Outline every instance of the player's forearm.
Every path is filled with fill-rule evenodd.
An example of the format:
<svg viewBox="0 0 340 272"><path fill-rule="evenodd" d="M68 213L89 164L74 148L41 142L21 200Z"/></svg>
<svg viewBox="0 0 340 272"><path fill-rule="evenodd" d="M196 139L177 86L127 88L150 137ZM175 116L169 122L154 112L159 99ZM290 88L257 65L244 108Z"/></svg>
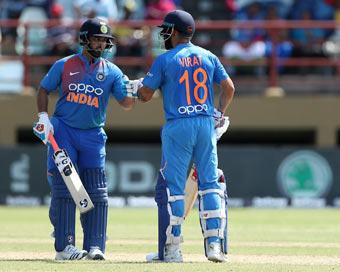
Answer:
<svg viewBox="0 0 340 272"><path fill-rule="evenodd" d="M222 81L221 84L223 90L219 99L219 103L217 109L222 112L225 112L227 109L233 98L233 97L235 90L234 85L230 78L226 78L228 79Z"/></svg>
<svg viewBox="0 0 340 272"><path fill-rule="evenodd" d="M155 91L152 89L144 85L145 86L143 86L139 89L137 94L138 96L138 98L141 102L146 103L150 101Z"/></svg>
<svg viewBox="0 0 340 272"><path fill-rule="evenodd" d="M37 96L37 102L38 112L48 112L48 98L49 92L44 89L45 88L40 87Z"/></svg>
<svg viewBox="0 0 340 272"><path fill-rule="evenodd" d="M121 107L125 110L131 110L134 106L136 102L136 99L134 98L126 97L118 101Z"/></svg>

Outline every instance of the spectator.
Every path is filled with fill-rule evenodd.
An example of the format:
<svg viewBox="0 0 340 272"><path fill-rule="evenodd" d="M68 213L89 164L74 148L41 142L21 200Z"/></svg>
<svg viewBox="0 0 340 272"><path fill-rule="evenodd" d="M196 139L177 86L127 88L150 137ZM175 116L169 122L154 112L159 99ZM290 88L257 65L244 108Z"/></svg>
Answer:
<svg viewBox="0 0 340 272"><path fill-rule="evenodd" d="M340 58L340 28L336 28L334 32L323 45L323 52L328 56L333 57ZM340 0L333 0L328 2L334 6L334 14L333 16L335 21L339 24L340 24Z"/></svg>
<svg viewBox="0 0 340 272"><path fill-rule="evenodd" d="M27 5L28 0L13 0L15 1L7 0L2 0L1 4L1 14L0 18L5 20L10 19L19 19L20 16L23 10ZM2 27L1 32L2 30L3 43L6 44L13 46L15 42L17 36L17 32L16 27Z"/></svg>
<svg viewBox="0 0 340 272"><path fill-rule="evenodd" d="M118 19L118 10L116 0L75 0L74 2L74 6L76 19L86 19L96 17L98 17L102 19L106 19L106 21L114 21Z"/></svg>
<svg viewBox="0 0 340 272"><path fill-rule="evenodd" d="M75 12L75 10L73 1L67 0L55 0L55 2L60 4L64 7L63 18L66 18L72 20L76 19Z"/></svg>
<svg viewBox="0 0 340 272"><path fill-rule="evenodd" d="M56 1L54 0L29 0L27 1L28 5L29 6L42 8L48 17L50 18L50 11L51 5Z"/></svg>
<svg viewBox="0 0 340 272"><path fill-rule="evenodd" d="M51 17L55 23L52 27L48 28L47 39L46 37L47 51L47 55L52 56L57 56L64 57L73 54L77 52L77 45L75 37L77 36L77 32L71 27L71 22L66 19L63 19L63 15L64 9L62 5L58 3L53 3L51 7L49 12Z"/></svg>
<svg viewBox="0 0 340 272"><path fill-rule="evenodd" d="M298 28L291 31L291 37L293 44L293 51L292 55L295 57L325 57L322 50L322 45L325 39L325 30L318 28L306 28L302 29ZM308 73L315 71L319 73L322 72L319 68L312 68L307 66L305 67L299 67L298 72L303 74ZM312 14L310 9L305 9L302 13L301 19L307 21L313 20Z"/></svg>
<svg viewBox="0 0 340 272"><path fill-rule="evenodd" d="M117 39L117 49L116 56L143 56L143 50L145 46L143 43L145 36L145 32L141 29L136 29L132 27L126 26L120 26L115 28L114 32ZM124 7L123 6L125 16L122 20L130 20L134 13L137 6L132 5L132 1L126 1Z"/></svg>
<svg viewBox="0 0 340 272"><path fill-rule="evenodd" d="M148 29L143 28L141 29L128 26L119 26L117 27L113 27L114 34L117 38L116 43L116 51L115 56L126 56L131 57L135 56L139 57L144 56L147 41L145 40L147 33ZM123 8L123 13L125 17L122 18L122 20L131 20L137 8L137 3L133 1L127 0ZM137 78L142 76L144 70L142 66L138 65L139 66L131 66L125 68L125 73L132 75Z"/></svg>
<svg viewBox="0 0 340 272"><path fill-rule="evenodd" d="M279 59L288 58L291 56L292 52L292 44L288 37L288 33L286 29L282 29L279 34L278 39L276 46L276 54ZM267 10L267 20L278 20L283 19L279 17L278 11L278 7L274 4L270 5L268 5ZM273 48L273 43L271 39L272 37L269 29L266 32L266 56L269 57L271 56ZM278 70L279 72L283 72L285 67L281 66L278 66ZM273 30L276 31L278 30Z"/></svg>
<svg viewBox="0 0 340 272"><path fill-rule="evenodd" d="M147 0L146 8L146 12L145 19L150 20L162 20L168 12L172 11L176 9L176 7L175 3L171 0Z"/></svg>
<svg viewBox="0 0 340 272"><path fill-rule="evenodd" d="M229 12L232 14L237 11L237 5L236 0L224 0L226 6Z"/></svg>
<svg viewBox="0 0 340 272"><path fill-rule="evenodd" d="M264 40L265 38L265 31L262 29L236 29L231 32L232 40L225 43L222 49L222 53L224 57L231 58L242 59L248 61L259 59L265 57L265 52L266 48ZM259 2L255 2L240 11L236 16L236 19L242 21L260 21L265 19L265 15L261 9ZM255 67L255 71L252 67L246 67L246 71L243 67L236 70L237 73L250 72L254 72L260 74L262 73L261 67ZM232 66L228 71L230 74L234 72Z"/></svg>
<svg viewBox="0 0 340 272"><path fill-rule="evenodd" d="M119 19L120 19L124 20L128 18L130 20L143 20L145 16L145 9L144 0L122 0L118 2L119 6L118 8L119 12Z"/></svg>
<svg viewBox="0 0 340 272"><path fill-rule="evenodd" d="M325 37L324 34L324 30L319 28L308 28L302 29L298 28L291 31L291 37L293 41L294 47L293 54L296 56L303 56L307 57L320 56L321 50L321 45ZM301 19L307 21L313 20L310 10L306 9L302 13Z"/></svg>

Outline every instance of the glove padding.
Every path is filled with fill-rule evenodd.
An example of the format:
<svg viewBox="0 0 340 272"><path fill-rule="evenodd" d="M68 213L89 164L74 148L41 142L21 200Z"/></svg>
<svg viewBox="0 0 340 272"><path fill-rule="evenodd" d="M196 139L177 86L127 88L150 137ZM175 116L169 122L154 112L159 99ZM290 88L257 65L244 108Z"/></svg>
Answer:
<svg viewBox="0 0 340 272"><path fill-rule="evenodd" d="M129 79L126 75L123 80L123 90L124 94L128 97L134 98L138 98L137 91L144 85L140 82L142 82L143 78L142 78L135 80L129 80Z"/></svg>
<svg viewBox="0 0 340 272"><path fill-rule="evenodd" d="M45 112L40 112L42 113L38 113L39 119L39 121L33 124L33 131L36 136L41 139L44 144L47 145L49 144L48 137L48 136L51 131L52 135L54 132L53 126L50 121L47 113Z"/></svg>
<svg viewBox="0 0 340 272"><path fill-rule="evenodd" d="M230 124L229 117L224 117L224 113L222 112L221 112L215 108L213 117L215 121L215 129L217 142L227 130Z"/></svg>
<svg viewBox="0 0 340 272"><path fill-rule="evenodd" d="M229 126L230 123L229 118L230 117L223 117L223 121L220 122L221 127L217 127L215 128L216 136L216 140L218 141L227 130Z"/></svg>

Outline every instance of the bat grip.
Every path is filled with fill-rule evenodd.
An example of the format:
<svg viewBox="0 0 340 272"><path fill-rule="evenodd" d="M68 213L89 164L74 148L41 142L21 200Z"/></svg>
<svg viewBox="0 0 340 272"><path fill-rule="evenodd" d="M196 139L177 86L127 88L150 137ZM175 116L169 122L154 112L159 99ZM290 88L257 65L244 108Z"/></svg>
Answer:
<svg viewBox="0 0 340 272"><path fill-rule="evenodd" d="M48 138L49 142L51 143L52 147L55 152L60 149L54 138L52 133L50 131Z"/></svg>

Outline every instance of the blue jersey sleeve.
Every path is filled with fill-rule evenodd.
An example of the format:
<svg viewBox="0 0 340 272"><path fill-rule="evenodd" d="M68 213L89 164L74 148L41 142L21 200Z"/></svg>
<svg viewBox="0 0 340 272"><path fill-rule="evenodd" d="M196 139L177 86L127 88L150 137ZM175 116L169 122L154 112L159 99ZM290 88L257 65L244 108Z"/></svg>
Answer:
<svg viewBox="0 0 340 272"><path fill-rule="evenodd" d="M58 88L61 83L62 78L63 68L65 62L60 60L59 60L51 67L49 71L41 82L41 87L42 87L48 91L51 92L55 91Z"/></svg>
<svg viewBox="0 0 340 272"><path fill-rule="evenodd" d="M218 84L223 80L229 77L223 66L217 56L213 56L215 65L215 70L213 78L213 81L217 84Z"/></svg>
<svg viewBox="0 0 340 272"><path fill-rule="evenodd" d="M142 84L154 90L156 90L160 87L162 80L162 73L161 56L160 56L156 58L149 71L142 82Z"/></svg>
<svg viewBox="0 0 340 272"><path fill-rule="evenodd" d="M124 94L123 89L123 79L124 75L121 71L121 70L117 68L114 74L114 76L112 92L116 100L119 100L126 97L127 95L128 94Z"/></svg>

